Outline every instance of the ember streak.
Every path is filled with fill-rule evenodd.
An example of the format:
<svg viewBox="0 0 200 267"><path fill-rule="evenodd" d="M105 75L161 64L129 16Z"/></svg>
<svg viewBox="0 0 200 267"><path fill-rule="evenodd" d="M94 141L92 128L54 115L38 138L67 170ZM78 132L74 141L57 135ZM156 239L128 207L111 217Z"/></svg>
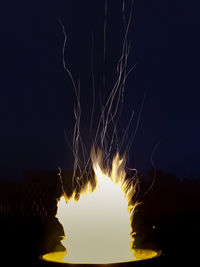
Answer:
<svg viewBox="0 0 200 267"><path fill-rule="evenodd" d="M125 1L123 1L122 8L122 14L124 25L124 38L122 44L122 49L117 66L117 75L106 100L100 99L101 105L101 111L93 140L86 140L91 144L90 153L87 153L81 135L81 126L80 128L81 117L80 81L76 82L71 72L67 66L67 62L65 54L67 40L67 36L64 25L60 22L64 34L63 55L63 65L66 72L70 78L72 83L77 101L77 105L74 108L75 123L72 143L74 160L74 168L72 180L74 190L72 196L68 197L64 189L61 171L60 175L63 191L63 195L58 201L58 206L57 217L63 226L66 238L62 242L66 249L66 253L60 253L61 261L73 263L103 263L126 262L134 260L150 258L156 256L158 252L152 251L146 251L138 256L138 252L133 249L134 235L131 225L134 211L137 205L136 196L138 187L137 172L131 177L127 178L125 167L126 161L126 156L134 139L139 123L144 101L142 102L141 109L137 122L135 131L127 141L127 137L134 113L132 110L129 122L120 141L118 134L118 125L124 104L124 93L127 78L135 66L128 68L128 57L130 50L130 44L128 41L128 34L132 18L133 4L132 0L130 10L127 19L125 15ZM103 67L103 86L102 90L106 89L105 75L106 40L107 18L107 0L105 0L105 7ZM90 131L93 127L94 113L95 102L93 102L91 112ZM49 254L43 258L54 261L58 254ZM95 93L93 68L92 68L93 90L93 100ZM120 155L126 139L127 143L122 156ZM91 56L91 65L93 66L93 53Z"/></svg>

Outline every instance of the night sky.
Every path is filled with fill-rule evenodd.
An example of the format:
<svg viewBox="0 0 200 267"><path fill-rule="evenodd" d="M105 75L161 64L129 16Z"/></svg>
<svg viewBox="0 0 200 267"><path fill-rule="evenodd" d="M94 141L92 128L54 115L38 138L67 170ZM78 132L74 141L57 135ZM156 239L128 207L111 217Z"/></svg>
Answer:
<svg viewBox="0 0 200 267"><path fill-rule="evenodd" d="M0 12L0 116L1 127L0 136L0 168L2 172L1 179L6 178L6 173L12 172L12 179L18 178L18 172L28 169L43 169L54 170L60 167L67 169L72 168L73 159L65 138L64 130L71 139L74 123L73 108L76 100L72 85L69 78L63 68L62 59L62 49L64 38L60 21L64 24L68 38L66 49L66 61L76 81L80 78L81 84L81 102L83 114L82 133L86 140L91 140L87 134L92 95L91 63L91 50L94 50L94 61L96 92L107 93L102 87L103 46L104 42L104 0L72 0L50 1L26 0L22 1L2 1ZM135 0L130 31L128 37L131 42L131 49L129 59L129 66L137 64L127 81L124 105L126 109L124 121L128 120L131 110L135 108L135 115L133 125L134 130L144 94L146 95L138 130L130 152L131 163L129 162L130 167L134 167L141 171L145 171L151 167L151 156L157 144L160 143L154 155L154 163L157 169L173 173L180 177L200 177L200 150L199 101L200 97L199 54L200 41L199 34L198 7L189 7L183 2L179 5L174 1L173 6L169 6L167 0ZM115 76L117 59L119 59L123 37L122 0L108 0L107 22L106 57L105 69L106 73L106 84L110 87ZM126 14L128 14L130 0L125 0Z"/></svg>

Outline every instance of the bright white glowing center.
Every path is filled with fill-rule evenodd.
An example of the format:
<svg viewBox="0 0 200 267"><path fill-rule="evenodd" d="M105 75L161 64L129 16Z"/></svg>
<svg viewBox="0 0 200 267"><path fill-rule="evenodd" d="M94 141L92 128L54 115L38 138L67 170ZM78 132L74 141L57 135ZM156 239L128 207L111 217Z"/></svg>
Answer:
<svg viewBox="0 0 200 267"><path fill-rule="evenodd" d="M105 263L129 261L134 259L133 252L131 249L131 244L133 240L131 236L132 228L131 230L130 208L128 204L130 199L130 190L133 191L133 187L126 191L127 185L125 182L125 174L123 161L117 155L113 160L112 169L109 175L108 171L103 171L96 157L93 163L93 167L97 184L96 188L92 193L90 185L82 192L78 201L75 200L74 195L66 201L63 196L58 203L58 209L57 216L64 229L66 238L62 242L67 251L65 258L66 261L73 263Z"/></svg>

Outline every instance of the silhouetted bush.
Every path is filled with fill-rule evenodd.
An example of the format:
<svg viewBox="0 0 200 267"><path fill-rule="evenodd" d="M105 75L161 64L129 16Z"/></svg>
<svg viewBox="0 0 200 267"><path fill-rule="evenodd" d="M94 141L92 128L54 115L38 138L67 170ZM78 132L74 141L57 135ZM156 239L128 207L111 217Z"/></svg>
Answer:
<svg viewBox="0 0 200 267"><path fill-rule="evenodd" d="M185 179L181 181L173 175L157 171L154 182L152 187L148 190L154 177L154 173L150 172L144 177L140 177L140 189L138 201L141 203L137 206L133 221L133 229L136 233L135 242L135 246L139 248L152 248L161 249L168 255L181 257L183 251L194 254L195 250L199 247L198 243L200 235L199 224L200 226L200 180ZM13 252L16 258L21 256L21 252L24 251L27 259L36 258L41 254L53 251L60 243L60 238L64 233L61 225L55 216L57 209L57 199L62 195L62 189L59 177L57 171L29 171L24 174L24 181L18 182L1 182L0 187L0 222L1 226L0 231L2 255L9 257L10 253ZM66 191L70 194L72 190L71 185L72 172L63 172L63 180Z"/></svg>

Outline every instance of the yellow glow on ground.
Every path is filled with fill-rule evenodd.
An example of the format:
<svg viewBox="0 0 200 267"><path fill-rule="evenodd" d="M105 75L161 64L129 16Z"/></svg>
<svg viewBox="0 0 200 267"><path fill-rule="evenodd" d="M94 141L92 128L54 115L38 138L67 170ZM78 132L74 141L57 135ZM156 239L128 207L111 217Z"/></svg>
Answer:
<svg viewBox="0 0 200 267"><path fill-rule="evenodd" d="M132 260L127 261L130 262L143 260L145 260L160 256L161 254L161 252L160 251L146 250L143 249L133 250L133 256ZM53 253L49 253L42 256L42 259L46 261L63 263L67 263L82 264L82 262L76 261L72 262L68 262L66 258L65 259L66 252L51 252ZM116 261L106 262L98 261L100 262L96 262L96 264L106 264L117 263ZM88 262L85 264L89 264L92 262ZM124 261L120 261L121 263Z"/></svg>

